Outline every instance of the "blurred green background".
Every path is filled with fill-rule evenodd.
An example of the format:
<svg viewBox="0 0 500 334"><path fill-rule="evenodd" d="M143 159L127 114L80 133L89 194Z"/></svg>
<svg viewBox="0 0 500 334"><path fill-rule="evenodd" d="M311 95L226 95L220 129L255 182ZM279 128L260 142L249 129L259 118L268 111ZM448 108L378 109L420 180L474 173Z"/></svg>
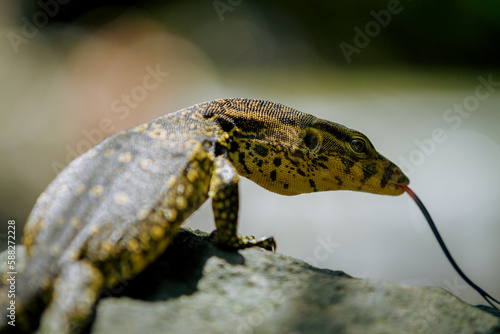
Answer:
<svg viewBox="0 0 500 334"><path fill-rule="evenodd" d="M71 160L114 132L203 101L232 96L268 99L355 128L367 134L380 152L404 168L412 180L411 185L429 209L456 260L469 277L494 296L500 298L500 205L500 143L500 2L496 0L418 1L249 1L245 0L173 1L99 1L59 0L25 1L3 0L0 4L0 249L5 249L7 220L17 220L17 240L20 244L22 226L40 193ZM288 198L269 193L244 179L241 186L240 232L255 235L275 235L279 252L303 259L316 266L345 271L353 276L384 279L396 282L438 286L449 289L467 302L482 303L482 299L462 282L442 254L423 217L408 196L391 197L345 192L311 194ZM186 225L210 231L214 228L209 206L205 205ZM154 88L145 88L144 79L156 72Z"/></svg>

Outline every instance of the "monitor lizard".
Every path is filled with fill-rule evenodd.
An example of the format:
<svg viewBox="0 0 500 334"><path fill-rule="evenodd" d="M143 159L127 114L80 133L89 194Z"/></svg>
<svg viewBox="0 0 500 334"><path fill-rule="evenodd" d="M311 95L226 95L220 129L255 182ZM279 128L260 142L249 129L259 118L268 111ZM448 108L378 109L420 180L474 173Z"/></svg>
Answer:
<svg viewBox="0 0 500 334"><path fill-rule="evenodd" d="M256 99L230 98L201 103L114 134L70 163L39 197L25 225L23 242L28 254L26 271L18 276L16 303L16 329L32 330L41 315L40 331L48 333L71 333L85 325L102 290L139 273L168 247L183 222L208 199L212 200L216 229L215 242L219 247L235 250L255 246L270 250L277 248L273 237L258 238L237 234L237 219L239 202L238 187L239 176L243 176L272 192L286 195L335 190L350 190L389 195L401 195L409 180L396 165L377 152L365 135L342 125L318 118L280 104ZM0 293L0 329L6 329L6 294Z"/></svg>

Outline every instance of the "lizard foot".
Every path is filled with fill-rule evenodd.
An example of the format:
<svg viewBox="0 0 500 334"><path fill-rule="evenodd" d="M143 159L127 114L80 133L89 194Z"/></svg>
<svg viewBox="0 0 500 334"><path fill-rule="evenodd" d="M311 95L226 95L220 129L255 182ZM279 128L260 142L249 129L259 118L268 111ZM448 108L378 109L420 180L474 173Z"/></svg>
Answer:
<svg viewBox="0 0 500 334"><path fill-rule="evenodd" d="M217 233L217 230L213 230L209 238L215 240L217 246L226 249L230 249L235 250L248 248L253 247L259 247L269 251L276 251L277 246L274 237L263 237L258 239L253 236L249 236L241 234L234 235L228 238L220 238Z"/></svg>

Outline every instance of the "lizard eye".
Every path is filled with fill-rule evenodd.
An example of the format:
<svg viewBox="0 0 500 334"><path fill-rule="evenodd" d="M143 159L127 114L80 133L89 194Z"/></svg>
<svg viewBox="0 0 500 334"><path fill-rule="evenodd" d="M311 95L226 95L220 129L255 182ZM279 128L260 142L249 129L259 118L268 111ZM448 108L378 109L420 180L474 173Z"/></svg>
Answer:
<svg viewBox="0 0 500 334"><path fill-rule="evenodd" d="M306 147L310 150L314 152L318 150L319 149L321 140L320 141L320 136L316 131L312 130L308 130L304 138L304 143Z"/></svg>
<svg viewBox="0 0 500 334"><path fill-rule="evenodd" d="M349 146L351 150L355 153L362 153L364 152L366 147L366 143L365 140L359 137L355 137L357 138L353 138L349 143Z"/></svg>

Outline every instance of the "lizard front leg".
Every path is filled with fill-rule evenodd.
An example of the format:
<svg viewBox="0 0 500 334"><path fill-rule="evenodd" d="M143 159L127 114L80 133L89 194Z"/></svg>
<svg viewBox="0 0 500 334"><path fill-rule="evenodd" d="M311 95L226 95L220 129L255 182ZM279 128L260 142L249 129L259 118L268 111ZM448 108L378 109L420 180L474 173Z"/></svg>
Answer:
<svg viewBox="0 0 500 334"><path fill-rule="evenodd" d="M236 249L242 249L257 246L269 250L276 250L276 244L273 237L265 237L258 239L252 236L237 234L237 229L239 202L239 194L238 185L239 177L235 168L225 157L217 156L214 162L213 171L210 186L209 195L212 199L212 206L215 219L216 231L216 235L215 240L217 245L223 248Z"/></svg>

